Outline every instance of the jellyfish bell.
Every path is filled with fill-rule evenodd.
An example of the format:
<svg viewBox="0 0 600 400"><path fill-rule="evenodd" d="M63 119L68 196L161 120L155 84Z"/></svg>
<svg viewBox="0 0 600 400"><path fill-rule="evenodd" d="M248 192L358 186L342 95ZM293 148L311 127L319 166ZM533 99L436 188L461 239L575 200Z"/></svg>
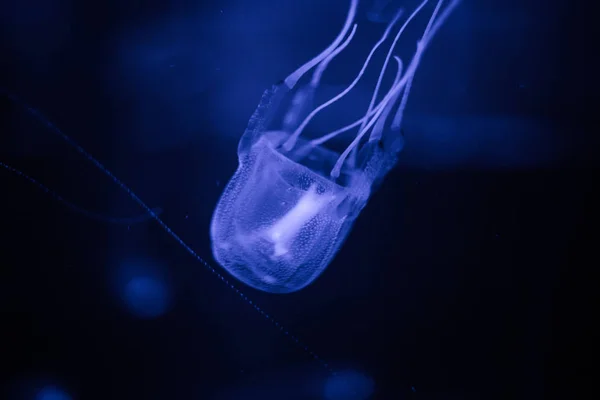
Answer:
<svg viewBox="0 0 600 400"><path fill-rule="evenodd" d="M376 182L395 161L381 146L381 142L371 142L360 151L356 168L349 168L345 164L336 180L329 175L340 155L322 146L313 147L307 139L299 138L296 146L289 152L283 151L281 145L291 134L280 131L269 131L261 135L246 152L241 152L238 169L227 185L215 210L211 226L213 252L217 261L238 279L251 286L268 292L283 293L297 291L310 283L326 268L345 240L356 218L367 203Z"/></svg>
<svg viewBox="0 0 600 400"><path fill-rule="evenodd" d="M346 95L360 80L377 48L384 43L403 13L400 9L387 26L381 38L373 47L354 81L336 96L308 112L322 75L330 62L350 44L358 26L353 23L359 0L351 0L344 26L332 44L317 56L300 67L284 80L265 92L238 144L238 168L224 190L213 214L211 225L212 250L215 259L237 279L257 289L274 293L294 292L310 284L321 274L341 247L359 213L366 205L370 196L396 162L404 143L400 128L402 117L414 75L427 45L459 0L453 0L440 12L443 0L438 1L411 61L405 68L401 59L393 56L397 63L396 76L391 86L380 101L376 103L383 76L393 55L394 46L408 24L426 6L427 0L423 1L408 17L397 33L388 51L366 114L352 124L314 139L305 138L302 133L314 116ZM328 140L357 127L358 131L350 145L341 154L324 146ZM270 129L271 122L284 100L291 97L292 102L283 119L283 129ZM299 80L313 67L312 80L291 94Z"/></svg>
<svg viewBox="0 0 600 400"><path fill-rule="evenodd" d="M360 210L366 203L369 196L369 187L361 177L349 175L354 171L344 170L341 179L348 183L344 187L324 174L332 168L339 155L332 151L321 147L312 150L308 156L302 155L302 148L307 146L307 140L301 139L293 151L283 153L278 145L288 138L289 134L273 131L262 135L240 159L240 166L226 187L214 212L211 228L213 252L218 262L238 279L258 289L281 293L296 291L313 281L327 266L343 242Z"/></svg>

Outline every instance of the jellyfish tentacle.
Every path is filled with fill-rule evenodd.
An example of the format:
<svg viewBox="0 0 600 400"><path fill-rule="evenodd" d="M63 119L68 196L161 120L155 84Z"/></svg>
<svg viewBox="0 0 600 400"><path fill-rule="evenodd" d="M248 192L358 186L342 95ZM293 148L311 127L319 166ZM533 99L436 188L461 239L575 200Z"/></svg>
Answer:
<svg viewBox="0 0 600 400"><path fill-rule="evenodd" d="M393 107L397 100L399 93L398 93L389 100L386 104L383 111L382 115L378 118L371 135L369 140L378 140L381 138L385 123ZM398 56L394 56L394 59L399 63L397 74L393 82L398 82L401 76L402 70L402 61ZM355 163L353 159L349 159L349 162ZM353 152L356 152L356 146L353 150ZM406 93L406 89L405 91L402 93Z"/></svg>
<svg viewBox="0 0 600 400"><path fill-rule="evenodd" d="M386 97L368 114L352 123L334 131L324 135L316 139L314 139L309 143L313 146L318 146L333 138L340 134L352 129L360 125L364 121L368 121L368 119L374 115L383 107L387 104ZM398 63L398 71L395 79L390 90L391 91L393 90L401 77L400 73L402 68L402 62L400 58L396 56L394 57Z"/></svg>
<svg viewBox="0 0 600 400"><path fill-rule="evenodd" d="M48 194L57 201L63 204L75 212L91 219L112 224L121 225L133 225L150 220L152 217L148 214L144 214L132 217L117 217L109 216L87 210L65 199L55 191L51 189L32 177L22 171L0 161L0 167L22 178L36 186L44 192ZM156 207L152 209L157 215L162 213L162 209Z"/></svg>
<svg viewBox="0 0 600 400"><path fill-rule="evenodd" d="M386 107L385 106L390 102L403 86L402 84L398 90L394 90L389 93L384 100L385 104L382 105L371 119L367 124L358 134L352 142L339 157L334 167L331 172L330 176L334 179L338 178L343 164L346 159L353 148L357 146L360 142L365 133L369 130L378 119L383 112ZM402 81L406 81L406 79L402 79Z"/></svg>
<svg viewBox="0 0 600 400"><path fill-rule="evenodd" d="M429 0L424 0L411 14L399 30L390 46L383 65L367 111L364 117L342 128L328 134L318 139L313 140L311 143L315 145L319 145L336 136L359 125L360 125L359 132L363 129L371 116L377 113L378 110L387 103L385 96L375 108L374 106L383 78L386 69L393 51L397 42L409 23L410 23L427 3ZM395 81L394 82L388 94L395 89L395 85L399 82Z"/></svg>
<svg viewBox="0 0 600 400"><path fill-rule="evenodd" d="M338 99L347 93L359 81L367 67L373 55L377 49L387 38L391 30L397 21L403 13L403 9L400 9L396 14L392 20L388 24L382 36L378 42L374 45L366 59L358 75L353 82L349 85L350 88L342 94L338 95L337 100ZM320 80L322 74L328 63L334 58L337 53L334 55L333 53L323 61L318 67L314 74L313 79L311 83L313 87L317 86ZM348 44L346 43L344 47Z"/></svg>
<svg viewBox="0 0 600 400"><path fill-rule="evenodd" d="M358 24L355 24L347 39L321 63L315 72L311 84L307 90L308 95L312 96L324 71L327 67L330 61L334 58L347 47L353 38ZM283 149L286 151L290 151L294 146L299 136L301 135L302 131L308 122L312 117L314 110L305 119L293 132L283 145Z"/></svg>
<svg viewBox="0 0 600 400"><path fill-rule="evenodd" d="M301 134L302 129L302 123L300 128L294 126L303 108L307 107L307 102L311 102L311 101L318 86L322 75L330 62L335 57L349 45L353 38L358 24L355 24L347 39L323 60L318 66L314 73L310 84L305 88L299 89L292 100L292 106L286 114L284 118L284 130L291 129L295 132L299 130L300 131L291 144L285 143L284 147L289 152L295 143L295 139Z"/></svg>
<svg viewBox="0 0 600 400"><path fill-rule="evenodd" d="M417 49L403 77L387 95L382 102L386 103L401 91L406 85L409 79L413 76L428 45L435 34L453 10L460 2L460 0L453 0L450 5L446 7L438 19L431 26L431 30L425 33L417 43ZM331 172L330 176L335 179L340 175L341 168L347 157L354 147L357 146L364 135L381 115L385 106L379 109L364 128L362 129L353 141L340 156ZM429 21L435 20L436 14L433 14ZM439 0L436 10L438 9L443 0Z"/></svg>
<svg viewBox="0 0 600 400"><path fill-rule="evenodd" d="M396 131L400 128L404 111L407 103L408 98L412 85L414 77L414 73L409 79L404 90L400 105L393 119L391 126L391 131ZM423 37L427 37L428 34L443 2L443 0L440 0L437 4L431 19L430 19L423 35ZM372 134L370 139L376 139Z"/></svg>
<svg viewBox="0 0 600 400"><path fill-rule="evenodd" d="M297 91L292 100L292 106L288 112L284 115L284 130L296 130L297 128L296 123L302 111L307 108L307 103L312 102L314 95L323 74L331 60L347 47L353 38L357 27L356 23L346 40L332 52L322 61L319 64L313 75L310 84L305 87Z"/></svg>
<svg viewBox="0 0 600 400"><path fill-rule="evenodd" d="M295 130L283 147L287 151L291 150L297 139L301 134L303 130L316 114L342 98L353 89L362 77L372 58L375 52L387 38L394 25L403 13L402 8L396 15L393 20L389 23L380 39L372 48L364 62L359 72L353 81L340 93L321 105L314 109ZM315 87L320 77L328 62L348 44L351 39L350 36L347 41L339 47L339 51L333 53L322 62L317 69L313 77L313 87ZM354 29L351 34L351 36L354 34Z"/></svg>
<svg viewBox="0 0 600 400"><path fill-rule="evenodd" d="M383 64L372 96L366 114L369 115L375 103L381 84L391 56L396 45L402 34L408 25L416 16L428 2L428 0L424 0L410 15L397 33L389 49ZM356 159L356 146L351 153L351 156L349 162L353 165ZM363 130L368 120L366 117L361 124L359 130L359 132Z"/></svg>
<svg viewBox="0 0 600 400"><path fill-rule="evenodd" d="M358 4L358 0L350 0L350 6L343 28L333 42L323 51L318 55L306 63L301 66L284 80L285 84L291 89L295 86L298 80L307 72L327 57L337 48L350 29L355 17Z"/></svg>
<svg viewBox="0 0 600 400"><path fill-rule="evenodd" d="M435 18L441 6L442 0L440 0L437 5L433 15L429 22L422 39L421 40L421 46L426 47L439 28L440 28L453 10L462 0L453 0L443 11L436 21ZM407 82L405 91L399 107L394 117L391 127L393 131L400 129L403 114L411 87L414 76L415 70Z"/></svg>
<svg viewBox="0 0 600 400"><path fill-rule="evenodd" d="M414 73L408 80L404 89L402 98L400 104L392 121L391 128L392 131L396 131L400 128L404 111L412 85ZM375 131L373 131L370 140L375 140L378 138L374 135Z"/></svg>
<svg viewBox="0 0 600 400"><path fill-rule="evenodd" d="M424 45L426 47L450 15L455 8L460 4L462 0L452 0L450 4L444 8L441 14L434 23L426 36L421 40L425 42Z"/></svg>
<svg viewBox="0 0 600 400"><path fill-rule="evenodd" d="M345 48L349 43L354 35L357 26L355 23L348 38L340 45L338 39L342 40L348 31L345 26L336 40L329 48L323 59L320 58L325 52L315 58L317 67L309 85L297 91L292 100L292 106L284 116L283 125L283 130L286 131L294 130L298 127L297 123L303 112L310 108L316 89L324 72L331 60ZM310 66L306 63L307 69L303 69L304 65L294 73L301 71L299 76L294 77L294 84L314 65ZM353 20L354 16L348 15L346 21ZM293 86L288 85L288 89L292 89ZM287 79L284 83L288 84ZM293 73L288 79L294 75Z"/></svg>
<svg viewBox="0 0 600 400"><path fill-rule="evenodd" d="M331 61L349 45L353 38L355 34L357 28L357 24L354 24L350 33L344 42L339 46L332 52L321 62L320 62L315 71L311 80L310 86L314 89L318 87L321 78L326 69Z"/></svg>
<svg viewBox="0 0 600 400"><path fill-rule="evenodd" d="M397 43L400 37L408 24L420 11L423 7L427 4L428 0L424 0L411 14L402 26L396 35L389 49L385 59L381 70L370 102L366 114L369 114L373 107L377 97L383 78L385 72L390 58ZM359 131L363 129L366 122L361 125Z"/></svg>
<svg viewBox="0 0 600 400"><path fill-rule="evenodd" d="M394 118L394 122L398 123L401 118L408 96L414 75L424 52L432 39L454 9L460 4L461 0L452 0L450 4L444 8L440 16L436 19L438 13L444 0L439 0L433 13L429 20L428 24L421 38L417 43L417 50L404 76L388 94L397 99L397 95L404 89L404 95L399 108ZM378 140L373 131L370 140ZM391 128L395 130L400 128L399 124Z"/></svg>

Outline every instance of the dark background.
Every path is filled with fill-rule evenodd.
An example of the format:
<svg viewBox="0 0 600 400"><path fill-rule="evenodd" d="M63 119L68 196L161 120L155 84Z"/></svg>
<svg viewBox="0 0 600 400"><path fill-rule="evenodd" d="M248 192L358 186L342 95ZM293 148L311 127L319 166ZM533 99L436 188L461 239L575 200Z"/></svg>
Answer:
<svg viewBox="0 0 600 400"><path fill-rule="evenodd" d="M287 295L273 295L236 285L337 371L352 371L348 385L371 379L374 399L519 399L552 398L578 390L571 378L585 373L585 360L574 357L581 327L592 324L584 306L591 301L592 290L574 290L579 268L593 265L586 228L594 179L596 133L585 121L594 86L586 77L591 68L583 2L534 1L464 1L442 30L425 57L416 78L406 116L406 146L400 162L365 208L343 248L323 275L305 290ZM212 259L208 229L212 211L223 187L236 168L236 144L263 91L326 46L336 34L345 16L348 1L130 1L8 0L0 6L2 47L0 87L26 101L100 160L151 207L159 207L164 221L205 260L222 272ZM322 399L328 372L195 259L152 220L133 223L92 219L49 196L38 185L0 167L0 208L3 212L0 246L1 379L9 399L138 399ZM4 96L0 100L0 161L20 170L80 208L111 217L143 216L143 211L118 186L17 103ZM323 78L324 99L352 80L365 54L381 33L390 8L417 3L362 1L357 20L359 27L354 43ZM360 115L377 75L367 74L348 103L315 121L315 131L338 127L344 114ZM53 391L71 397L39 397Z"/></svg>

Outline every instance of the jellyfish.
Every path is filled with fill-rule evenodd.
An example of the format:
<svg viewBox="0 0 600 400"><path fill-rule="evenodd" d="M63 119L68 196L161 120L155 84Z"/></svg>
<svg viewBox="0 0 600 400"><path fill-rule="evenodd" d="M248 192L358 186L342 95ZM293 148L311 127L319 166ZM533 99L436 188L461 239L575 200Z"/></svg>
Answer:
<svg viewBox="0 0 600 400"><path fill-rule="evenodd" d="M297 291L312 283L328 266L347 238L355 220L383 179L396 163L404 142L401 127L402 118L415 73L428 45L460 0L452 0L443 8L443 0L437 2L409 63L405 65L399 57L394 55L394 47L407 26L425 7L428 1L423 1L404 21L390 44L368 107L364 115L351 124L313 139L303 136L303 130L317 114L346 95L360 80L378 48L386 41L404 13L400 9L388 24L379 41L375 43L354 80L339 94L313 109L314 94L329 63L350 44L358 29L354 21L359 0L351 0L343 27L333 42L323 51L280 82L265 91L238 144L238 167L225 187L213 213L210 230L214 259L238 280L258 290L274 293L288 293ZM325 146L330 139L356 128L354 138L344 151L338 152ZM384 75L393 57L396 62L395 78L385 94L378 98ZM282 104L291 97L279 127L273 121ZM309 82L294 89L300 80L312 69L312 77Z"/></svg>
<svg viewBox="0 0 600 400"><path fill-rule="evenodd" d="M353 223L373 192L396 162L397 155L404 145L400 127L402 116L414 74L427 46L460 0L452 0L442 11L442 0L438 1L413 57L406 67L400 58L393 55L393 48L407 25L427 4L425 0L408 17L397 33L389 49L369 105L364 115L349 125L309 140L301 134L314 116L347 94L361 78L375 52L386 40L404 13L400 10L387 26L380 40L375 44L354 81L341 93L316 108L312 107L315 92L329 63L349 45L357 30L354 21L358 0L351 0L347 17L342 30L331 45L314 58L300 67L285 79L265 92L238 145L239 167L222 194L211 221L211 233L213 252L221 265L241 282L267 292L284 293L302 289L316 279L330 262L349 233ZM146 216L122 219L90 212L66 200L39 182L7 164L0 164L5 170L25 179L74 211L91 218L112 223L134 223L145 221L148 216L200 264L293 343L330 372L334 372L330 365L276 319L249 297L225 274L202 257L159 217L160 209L152 208L96 158L37 111L0 88L0 94L19 105L106 176L144 211ZM355 138L342 153L323 147L328 140L358 127ZM382 98L378 99L383 74L392 58L397 62L394 82ZM291 105L285 113L280 129L267 129L283 100L291 97ZM301 78L314 68L310 83L295 87ZM143 281L133 286L134 291L145 286ZM391 124L386 121L393 116Z"/></svg>

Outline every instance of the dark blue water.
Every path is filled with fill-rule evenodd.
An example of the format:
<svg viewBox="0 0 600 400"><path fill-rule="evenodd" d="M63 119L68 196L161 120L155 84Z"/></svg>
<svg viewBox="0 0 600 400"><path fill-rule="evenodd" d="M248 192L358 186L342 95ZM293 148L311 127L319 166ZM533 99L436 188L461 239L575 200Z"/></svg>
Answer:
<svg viewBox="0 0 600 400"><path fill-rule="evenodd" d="M21 106L5 97L0 98L0 160L34 178L38 184L0 167L0 208L3 212L0 246L0 307L3 317L0 345L2 379L9 399L355 399L438 399L550 398L568 387L560 382L563 351L556 346L571 312L564 311L571 269L582 263L595 162L592 132L586 125L586 98L593 87L586 79L583 9L566 2L464 0L428 51L415 78L405 117L405 147L398 164L362 213L344 247L321 277L301 292L284 295L262 293L234 281L238 288L310 348L301 348L187 252L107 177ZM2 45L0 86L37 109L126 183L201 257L226 276L211 258L209 221L221 191L237 166L236 145L263 91L323 49L337 34L346 12L348 1L114 1L90 3L61 0L9 0L0 6ZM353 79L396 6L416 7L417 2L361 1L356 40L324 76L320 100L329 98ZM308 134L333 130L361 116L377 77L374 67L344 104L336 105L315 119ZM90 218L45 192L41 185L100 218ZM314 352L339 374L335 377L308 353ZM412 42L398 46L402 54L411 52Z"/></svg>

